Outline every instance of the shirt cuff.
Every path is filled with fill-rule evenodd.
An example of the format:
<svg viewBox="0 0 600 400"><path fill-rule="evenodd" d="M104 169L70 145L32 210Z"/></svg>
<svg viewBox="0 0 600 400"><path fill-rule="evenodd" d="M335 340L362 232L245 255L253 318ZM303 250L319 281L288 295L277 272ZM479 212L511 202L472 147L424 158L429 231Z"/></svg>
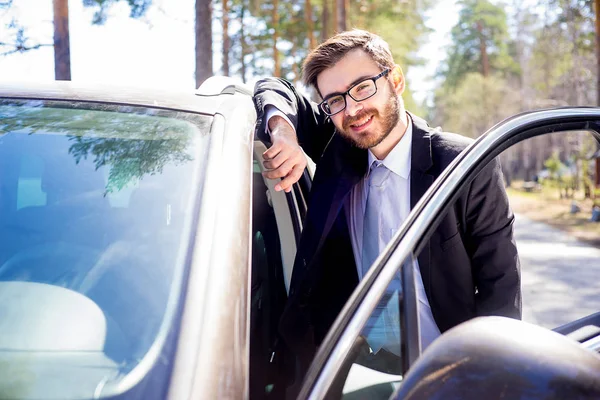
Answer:
<svg viewBox="0 0 600 400"><path fill-rule="evenodd" d="M266 105L265 107L266 121L265 131L270 135L269 122L270 119L275 116L279 116L281 117L288 122L293 129L293 125L288 117L277 108L275 106L271 105Z"/></svg>

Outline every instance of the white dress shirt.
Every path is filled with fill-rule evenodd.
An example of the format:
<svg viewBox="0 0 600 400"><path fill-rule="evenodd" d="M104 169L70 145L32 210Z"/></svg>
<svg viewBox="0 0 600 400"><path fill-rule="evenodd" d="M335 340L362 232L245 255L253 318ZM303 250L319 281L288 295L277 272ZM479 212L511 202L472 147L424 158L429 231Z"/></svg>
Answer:
<svg viewBox="0 0 600 400"><path fill-rule="evenodd" d="M385 215L379 236L380 242L379 248L383 249L391 240L407 217L410 211L410 182L412 135L412 122L409 116L407 130L399 142L382 162L391 171L382 200L382 207L381 212ZM367 175L355 185L347 199L344 207L349 227L359 280L363 278L361 269L362 257L363 224L368 191L368 177ZM417 261L414 270L418 301L418 308L421 342L422 349L424 349L441 334L434 320L425 291ZM368 149L368 158L369 166L378 159Z"/></svg>

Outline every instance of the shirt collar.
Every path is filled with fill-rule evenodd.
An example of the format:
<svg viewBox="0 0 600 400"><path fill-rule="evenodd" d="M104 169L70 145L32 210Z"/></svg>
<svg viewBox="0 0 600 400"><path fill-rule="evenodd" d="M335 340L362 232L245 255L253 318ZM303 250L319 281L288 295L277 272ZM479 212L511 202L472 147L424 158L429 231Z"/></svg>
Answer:
<svg viewBox="0 0 600 400"><path fill-rule="evenodd" d="M405 179L409 178L411 167L411 158L412 136L413 125L410 116L407 115L408 122L406 131L401 139L382 162L385 166L387 168L394 173ZM369 168L367 174L370 172L370 168L374 162L378 161L369 148L368 153L368 162Z"/></svg>

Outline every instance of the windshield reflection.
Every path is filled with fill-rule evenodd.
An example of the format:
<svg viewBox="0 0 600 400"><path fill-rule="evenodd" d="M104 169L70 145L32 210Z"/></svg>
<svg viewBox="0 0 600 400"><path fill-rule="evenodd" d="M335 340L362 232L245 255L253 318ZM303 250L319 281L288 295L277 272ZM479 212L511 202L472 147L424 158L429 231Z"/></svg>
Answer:
<svg viewBox="0 0 600 400"><path fill-rule="evenodd" d="M167 317L167 305L173 296L172 289L188 246L189 226L196 194L195 183L203 161L201 155L211 118L192 114L132 107L34 102L0 102L0 301L2 337L0 341L0 364L6 362L13 366L0 377L0 395L15 398L47 398L49 392L64 399L93 397L101 382L117 380L137 366L157 339Z"/></svg>

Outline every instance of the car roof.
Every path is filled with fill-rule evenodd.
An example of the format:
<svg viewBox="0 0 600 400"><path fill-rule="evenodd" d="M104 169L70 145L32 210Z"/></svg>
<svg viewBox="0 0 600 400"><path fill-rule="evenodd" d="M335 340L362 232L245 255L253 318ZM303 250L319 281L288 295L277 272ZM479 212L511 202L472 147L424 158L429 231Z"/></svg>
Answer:
<svg viewBox="0 0 600 400"><path fill-rule="evenodd" d="M76 83L69 81L38 82L0 82L0 98L6 98L40 100L68 100L100 103L149 107L213 115L217 112L220 103L214 98L222 93L215 93L209 96L205 95L197 95L193 89L188 92L122 86Z"/></svg>

